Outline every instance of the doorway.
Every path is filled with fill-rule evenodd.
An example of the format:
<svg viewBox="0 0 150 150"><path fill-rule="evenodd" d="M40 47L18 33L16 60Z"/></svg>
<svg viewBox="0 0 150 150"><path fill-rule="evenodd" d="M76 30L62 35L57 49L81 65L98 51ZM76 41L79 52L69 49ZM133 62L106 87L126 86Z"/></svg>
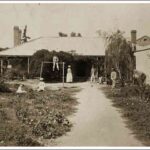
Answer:
<svg viewBox="0 0 150 150"><path fill-rule="evenodd" d="M86 61L81 60L77 62L76 61L75 73L75 77L76 81L81 81L79 82L87 81L90 76L90 64Z"/></svg>

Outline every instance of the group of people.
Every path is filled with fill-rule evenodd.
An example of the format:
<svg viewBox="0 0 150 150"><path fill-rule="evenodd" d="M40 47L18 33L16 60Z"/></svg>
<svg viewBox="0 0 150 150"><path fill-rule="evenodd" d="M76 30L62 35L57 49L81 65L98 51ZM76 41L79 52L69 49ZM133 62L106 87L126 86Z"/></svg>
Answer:
<svg viewBox="0 0 150 150"><path fill-rule="evenodd" d="M116 85L117 73L113 67L111 73L110 77L112 82L112 88L115 88ZM71 67L69 64L67 71L66 80L67 83L69 83L73 82L73 77ZM40 78L40 81L37 86L37 89L35 90L39 91L37 92L44 91L46 86L43 80L43 78ZM91 79L90 77L91 86L93 86L93 83L97 82L96 81L96 76L95 71L96 73L94 66L92 66L91 71ZM17 93L27 93L27 91L23 90L24 85L22 84L20 84L16 92ZM98 81L101 85L104 81L104 78L105 77L101 76L98 78Z"/></svg>
<svg viewBox="0 0 150 150"><path fill-rule="evenodd" d="M44 91L46 86L43 80L43 78L40 78L40 81L37 86L36 90L39 92ZM20 94L23 93L27 93L27 91L23 89L24 85L22 84L20 84L16 92L16 93Z"/></svg>
<svg viewBox="0 0 150 150"><path fill-rule="evenodd" d="M67 71L66 82L69 83L73 82L73 78L71 68L71 67L69 64ZM44 80L43 82L43 78L40 78L40 81L37 86L36 90L39 92L44 91L46 86ZM22 84L20 84L16 92L17 93L27 93L27 91L23 89L24 85Z"/></svg>
<svg viewBox="0 0 150 150"><path fill-rule="evenodd" d="M99 80L97 81L101 84L103 81L103 76L98 77L98 73L95 67L93 66L92 65L91 72L91 76L90 80L91 84L96 82L97 78Z"/></svg>
<svg viewBox="0 0 150 150"><path fill-rule="evenodd" d="M112 88L115 88L116 84L117 77L117 73L114 68L112 68L110 77L112 82ZM96 81L96 76L95 72L97 72L94 70L97 70L93 67L95 66L92 66L91 71L91 79L90 77L91 86L93 86L93 83L97 82ZM106 79L102 76L101 75L98 79L98 81L101 85L104 81Z"/></svg>

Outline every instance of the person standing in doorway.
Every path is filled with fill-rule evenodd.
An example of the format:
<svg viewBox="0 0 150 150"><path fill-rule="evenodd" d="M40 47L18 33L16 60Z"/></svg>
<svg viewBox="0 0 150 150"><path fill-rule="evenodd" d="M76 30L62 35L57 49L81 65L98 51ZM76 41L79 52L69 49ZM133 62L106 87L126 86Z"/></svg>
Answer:
<svg viewBox="0 0 150 150"><path fill-rule="evenodd" d="M69 83L73 82L73 78L71 68L71 66L69 64L67 71L67 73L66 82Z"/></svg>
<svg viewBox="0 0 150 150"><path fill-rule="evenodd" d="M112 84L112 88L115 88L116 84L117 74L114 68L112 68L111 75Z"/></svg>

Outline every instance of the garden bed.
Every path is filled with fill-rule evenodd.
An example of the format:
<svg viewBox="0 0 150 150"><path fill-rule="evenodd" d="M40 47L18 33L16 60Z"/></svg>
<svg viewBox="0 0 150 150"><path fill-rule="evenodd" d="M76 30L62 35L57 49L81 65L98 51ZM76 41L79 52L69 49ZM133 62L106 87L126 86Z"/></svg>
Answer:
<svg viewBox="0 0 150 150"><path fill-rule="evenodd" d="M47 90L43 92L37 92L30 89L26 86L27 94L17 94L13 92L5 93L1 93L0 96L0 146L43 146L39 139L54 139L65 134L71 130L72 124L68 119L68 116L75 112L76 110L75 106L77 105L77 101L74 97L74 94L80 90L76 87L72 88L61 88L57 90ZM13 89L17 87L13 86Z"/></svg>
<svg viewBox="0 0 150 150"><path fill-rule="evenodd" d="M127 122L127 126L132 130L134 135L146 146L150 146L150 101L149 97L142 96L141 93L141 89L137 86L131 86L114 89L112 91L111 87L106 86L108 87L103 87L101 88L104 92L107 97L112 100L114 106L120 109L123 117L125 118Z"/></svg>

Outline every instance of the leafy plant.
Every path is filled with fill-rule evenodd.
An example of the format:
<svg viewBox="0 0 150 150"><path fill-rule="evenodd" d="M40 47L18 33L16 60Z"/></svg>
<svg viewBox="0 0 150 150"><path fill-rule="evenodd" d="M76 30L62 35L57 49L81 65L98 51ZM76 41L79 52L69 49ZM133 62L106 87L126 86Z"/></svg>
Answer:
<svg viewBox="0 0 150 150"><path fill-rule="evenodd" d="M44 64L42 74L42 78L43 76L45 80L57 81L62 80L62 66L63 68L62 64L59 64L59 70L57 70L53 71L53 63L52 65L53 60L53 56L58 56L59 60L60 63L65 62L65 74L67 69L68 64L72 64L73 60L73 56L71 54L61 51L60 52L52 51L51 52L47 50L43 49L38 51L31 57L30 67L31 73L32 78L33 77L38 77L40 76L41 66L42 62L45 61L52 62L50 63Z"/></svg>
<svg viewBox="0 0 150 150"><path fill-rule="evenodd" d="M99 35L105 39L107 49L106 47L105 57L106 73L106 74L109 79L110 77L111 69L114 67L118 74L118 79L122 81L127 81L132 80L133 75L133 71L135 67L135 59L134 55L132 51L131 43L127 42L127 41L123 35L125 33L119 30L118 30L109 34L110 33L104 32L99 32Z"/></svg>

